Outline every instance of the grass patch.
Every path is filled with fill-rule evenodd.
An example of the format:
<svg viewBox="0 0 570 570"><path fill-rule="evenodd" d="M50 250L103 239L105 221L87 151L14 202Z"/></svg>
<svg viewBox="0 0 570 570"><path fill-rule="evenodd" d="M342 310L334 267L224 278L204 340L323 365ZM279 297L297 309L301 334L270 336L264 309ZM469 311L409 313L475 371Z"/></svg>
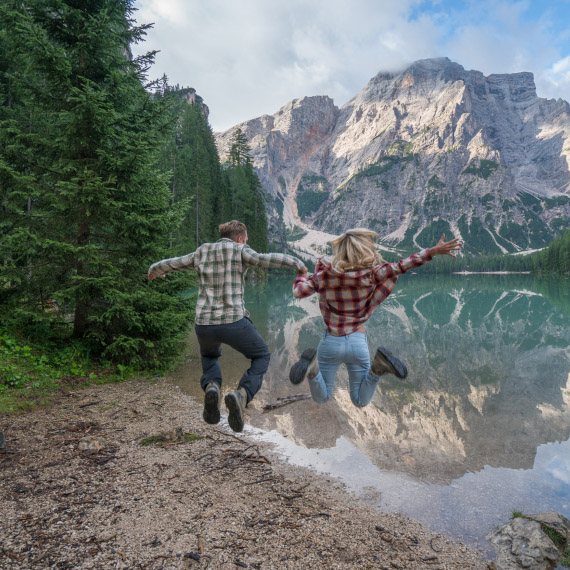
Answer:
<svg viewBox="0 0 570 570"><path fill-rule="evenodd" d="M99 384L122 381L135 375L137 371L129 366L97 364L91 361L86 350L77 343L72 343L65 346L54 343L48 343L41 345L18 338L15 334L0 329L0 412L5 414L31 410L49 404L54 394L61 390Z"/></svg>

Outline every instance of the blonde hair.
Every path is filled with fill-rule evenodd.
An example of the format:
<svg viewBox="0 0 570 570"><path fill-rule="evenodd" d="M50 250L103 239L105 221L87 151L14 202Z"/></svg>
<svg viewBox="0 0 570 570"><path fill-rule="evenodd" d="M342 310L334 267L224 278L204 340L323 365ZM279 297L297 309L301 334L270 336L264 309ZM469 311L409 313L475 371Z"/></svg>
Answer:
<svg viewBox="0 0 570 570"><path fill-rule="evenodd" d="M219 225L220 238L225 238L234 239L247 233L247 228L245 224L237 220L233 220Z"/></svg>
<svg viewBox="0 0 570 570"><path fill-rule="evenodd" d="M347 231L345 233L331 241L333 256L332 264L334 268L342 272L351 271L369 268L382 262L382 258L378 253L375 246L376 232L363 228L355 228Z"/></svg>

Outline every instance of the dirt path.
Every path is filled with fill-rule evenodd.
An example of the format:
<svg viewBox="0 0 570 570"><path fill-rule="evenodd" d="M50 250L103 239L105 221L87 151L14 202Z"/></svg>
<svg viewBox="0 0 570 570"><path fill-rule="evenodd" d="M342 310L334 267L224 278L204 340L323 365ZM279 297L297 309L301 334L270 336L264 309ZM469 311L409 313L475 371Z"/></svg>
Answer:
<svg viewBox="0 0 570 570"><path fill-rule="evenodd" d="M49 568L114 568L175 569L184 568L317 569L484 569L489 566L472 550L426 530L420 524L400 516L375 512L346 493L339 484L300 468L289 467L256 441L201 421L201 405L167 382L137 382L100 386L60 395L51 408L21 415L0 418L0 429L6 433L8 453L0 453L0 569ZM162 443L141 446L143 438L162 433Z"/></svg>

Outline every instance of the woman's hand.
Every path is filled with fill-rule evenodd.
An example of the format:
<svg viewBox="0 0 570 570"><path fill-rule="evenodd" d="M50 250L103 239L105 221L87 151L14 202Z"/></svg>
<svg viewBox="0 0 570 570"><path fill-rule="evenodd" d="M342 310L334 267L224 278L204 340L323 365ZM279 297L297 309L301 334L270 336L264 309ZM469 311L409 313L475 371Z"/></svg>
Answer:
<svg viewBox="0 0 570 570"><path fill-rule="evenodd" d="M452 240L445 242L445 235L442 234L438 243L430 249L431 256L440 255L449 255L455 257L462 247L463 243L459 238L453 238Z"/></svg>

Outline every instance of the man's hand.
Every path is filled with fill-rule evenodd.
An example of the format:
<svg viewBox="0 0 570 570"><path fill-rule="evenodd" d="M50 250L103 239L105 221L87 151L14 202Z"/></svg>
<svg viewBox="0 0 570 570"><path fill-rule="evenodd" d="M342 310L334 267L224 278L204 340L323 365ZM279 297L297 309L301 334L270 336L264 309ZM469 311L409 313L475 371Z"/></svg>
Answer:
<svg viewBox="0 0 570 570"><path fill-rule="evenodd" d="M432 256L439 255L449 255L455 257L462 247L463 243L459 238L453 238L452 240L445 242L445 235L442 235L438 243L434 247L430 248L430 252Z"/></svg>

